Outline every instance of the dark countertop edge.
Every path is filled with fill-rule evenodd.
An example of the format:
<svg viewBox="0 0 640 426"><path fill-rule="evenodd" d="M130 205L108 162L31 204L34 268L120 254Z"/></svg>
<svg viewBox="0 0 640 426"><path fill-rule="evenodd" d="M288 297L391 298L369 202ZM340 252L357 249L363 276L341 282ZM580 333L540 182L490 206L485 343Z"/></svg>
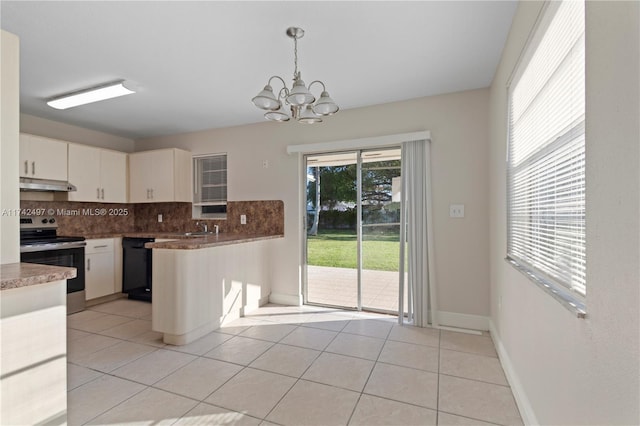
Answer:
<svg viewBox="0 0 640 426"><path fill-rule="evenodd" d="M0 265L0 290L6 290L53 282L63 280L74 278L78 275L76 268L26 263L12 263Z"/></svg>
<svg viewBox="0 0 640 426"><path fill-rule="evenodd" d="M114 232L112 233L107 233L85 234L81 235L87 240L94 239L104 239L125 237L144 238L180 239L193 238L190 236L184 235L184 233L172 232Z"/></svg>
<svg viewBox="0 0 640 426"><path fill-rule="evenodd" d="M245 243L273 239L284 238L284 234L268 235L236 234L221 234L218 236L213 235L205 237L191 238L187 240L177 240L153 243L146 243L144 247L154 249L165 249L188 250L200 249Z"/></svg>
<svg viewBox="0 0 640 426"><path fill-rule="evenodd" d="M99 239L104 239L125 237L142 238L173 239L171 240L190 240L206 238L207 237L192 235L186 235L182 232L155 232L151 231L149 232L121 232L105 233L83 234L76 234L73 236L83 236L86 240ZM260 234L259 237L271 237L276 238L284 236L279 234L266 235ZM247 234L241 234L227 233L225 232L218 235L230 235L247 236ZM208 237L214 237L213 233L212 235Z"/></svg>

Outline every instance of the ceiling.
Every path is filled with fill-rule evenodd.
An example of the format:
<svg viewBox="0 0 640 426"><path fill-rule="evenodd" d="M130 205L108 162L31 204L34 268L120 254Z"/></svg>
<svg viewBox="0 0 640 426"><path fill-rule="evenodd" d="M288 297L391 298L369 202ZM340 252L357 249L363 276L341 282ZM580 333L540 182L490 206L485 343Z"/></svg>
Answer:
<svg viewBox="0 0 640 426"><path fill-rule="evenodd" d="M306 83L320 79L341 109L346 109L490 86L516 7L515 1L321 2L107 1L4 1L0 2L1 28L19 36L21 52L21 112L44 118L134 139L252 123L263 121L262 113L250 101L263 87L271 75L281 75L289 84L293 73L293 42L284 34L288 26L301 26L307 33L298 43L299 68ZM135 87L136 94L61 111L48 107L44 100L57 95L112 81L122 79Z"/></svg>

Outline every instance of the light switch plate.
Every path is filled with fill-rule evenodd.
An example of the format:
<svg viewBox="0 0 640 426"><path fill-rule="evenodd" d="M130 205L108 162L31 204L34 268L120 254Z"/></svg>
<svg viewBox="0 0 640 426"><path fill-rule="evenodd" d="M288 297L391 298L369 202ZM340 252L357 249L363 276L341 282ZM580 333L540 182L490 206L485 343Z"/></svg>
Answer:
<svg viewBox="0 0 640 426"><path fill-rule="evenodd" d="M453 218L464 218L464 204L451 204L450 207L450 217Z"/></svg>
<svg viewBox="0 0 640 426"><path fill-rule="evenodd" d="M244 214L240 216L240 223L244 225L246 225L247 221L246 214L245 216Z"/></svg>

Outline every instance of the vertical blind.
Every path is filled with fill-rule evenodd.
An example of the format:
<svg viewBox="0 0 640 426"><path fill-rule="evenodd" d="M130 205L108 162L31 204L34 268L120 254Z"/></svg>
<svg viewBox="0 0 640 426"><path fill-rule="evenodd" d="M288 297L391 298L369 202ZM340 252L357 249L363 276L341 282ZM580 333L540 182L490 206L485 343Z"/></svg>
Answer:
<svg viewBox="0 0 640 426"><path fill-rule="evenodd" d="M585 20L584 1L564 1L559 3L552 2L531 41L509 87L509 137L507 175L508 216L507 257L539 280L564 287L581 295L586 295L585 210Z"/></svg>

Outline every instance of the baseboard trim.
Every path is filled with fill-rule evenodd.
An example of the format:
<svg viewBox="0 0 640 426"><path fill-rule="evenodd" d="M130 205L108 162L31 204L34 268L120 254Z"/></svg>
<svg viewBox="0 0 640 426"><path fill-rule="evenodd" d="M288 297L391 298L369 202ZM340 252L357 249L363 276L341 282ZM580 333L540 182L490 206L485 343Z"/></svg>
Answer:
<svg viewBox="0 0 640 426"><path fill-rule="evenodd" d="M86 308L100 304L116 300L122 298L126 298L127 294L118 292L120 293L118 293L113 294L104 296L97 298L92 299L85 302L85 306Z"/></svg>
<svg viewBox="0 0 640 426"><path fill-rule="evenodd" d="M272 292L269 296L269 303L285 305L296 306L302 306L302 300L301 295L296 295L277 293Z"/></svg>
<svg viewBox="0 0 640 426"><path fill-rule="evenodd" d="M437 311L437 317L439 325L465 329L485 331L489 331L489 317L484 316L456 313L455 312Z"/></svg>
<svg viewBox="0 0 640 426"><path fill-rule="evenodd" d="M492 320L489 318L489 329L506 376L507 380L511 387L517 405L525 425L538 425L537 417L516 372L514 367L503 344Z"/></svg>

